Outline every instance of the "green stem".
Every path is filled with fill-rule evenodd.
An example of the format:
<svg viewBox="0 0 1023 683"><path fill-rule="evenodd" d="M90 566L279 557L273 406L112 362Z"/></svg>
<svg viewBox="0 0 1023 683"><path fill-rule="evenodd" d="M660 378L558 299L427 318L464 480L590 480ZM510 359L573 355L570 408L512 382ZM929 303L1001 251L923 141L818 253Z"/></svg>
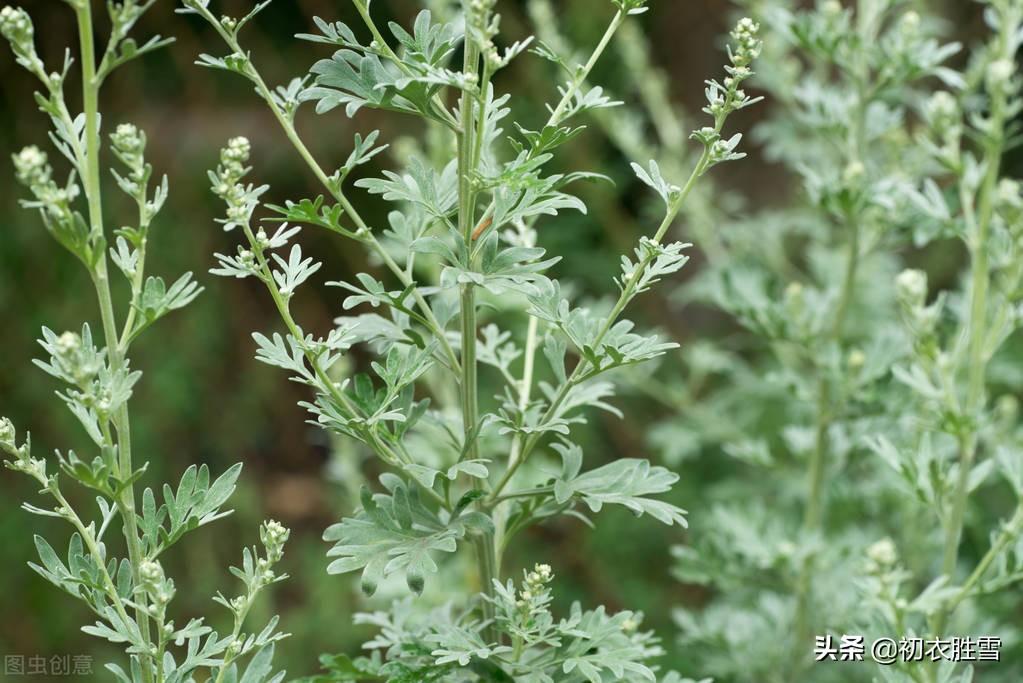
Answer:
<svg viewBox="0 0 1023 683"><path fill-rule="evenodd" d="M255 600L258 591L246 594L246 601L244 606L236 615L230 641L229 648L234 648L234 642L238 639L245 620ZM237 653L234 657L225 655L223 664L220 667L214 683L222 683L230 664L237 658Z"/></svg>
<svg viewBox="0 0 1023 683"><path fill-rule="evenodd" d="M858 272L860 257L860 238L861 234L860 223L857 217L851 217L846 223L849 237L846 265L838 302L831 332L831 339L838 341L842 338L844 326L855 291L855 282Z"/></svg>
<svg viewBox="0 0 1023 683"><path fill-rule="evenodd" d="M100 177L100 140L98 102L99 86L96 71L94 37L90 2L85 1L75 5L80 42L86 149L85 168L81 169L88 204L90 227L94 241L99 243L104 234ZM111 367L115 370L122 368L125 360L118 336L108 276L106 253L99 255L92 274L99 301L102 323ZM140 585L139 569L143 559L138 535L133 486L127 486L116 502L120 510L134 585ZM117 411L114 421L118 437L119 473L121 478L130 478L133 470L131 447L130 420L127 405L123 404ZM136 609L136 618L142 638L146 643L150 642L149 616L141 603ZM141 653L143 683L152 682L152 654Z"/></svg>
<svg viewBox="0 0 1023 683"><path fill-rule="evenodd" d="M257 92L267 105L290 142L317 180L338 203L356 226L359 236L381 260L405 288L413 284L411 274L405 272L394 260L372 232L368 225L348 199L339 185L331 180L300 137L291 119L276 102L271 91L257 69L249 59L246 74L256 87ZM458 373L458 359L444 331L427 301L417 289L413 289L413 298L430 324L430 331L439 342L454 373ZM207 8L198 6L197 10L204 19L211 24L226 43L238 55L246 55L235 36L225 29Z"/></svg>
<svg viewBox="0 0 1023 683"><path fill-rule="evenodd" d="M371 34L376 44L376 51L389 60L405 75L411 76L416 75L401 58L395 53L379 30L369 11L369 0L353 0L353 3ZM435 95L431 100L434 118L452 130L458 132L459 124L444 105L439 95Z"/></svg>
<svg viewBox="0 0 1023 683"><path fill-rule="evenodd" d="M685 184L671 205L652 239L653 244L660 244L699 178L705 173L710 162L710 147L706 146L704 150ZM642 273L651 263L655 256L649 255L642 260L635 270L635 274L627 283L592 343L592 348L599 348L601 343L635 294L636 287ZM554 417L558 410L573 388L586 378L591 365L582 359L576 366L566 382L561 385L541 419L539 424L544 424ZM534 434L525 440L520 457L517 461L511 462L498 483L492 491L488 501L488 505L494 505L503 489L511 480L516 472L527 459L542 438L542 434ZM723 124L723 120L717 123L718 131Z"/></svg>
<svg viewBox="0 0 1023 683"><path fill-rule="evenodd" d="M566 107L570 104L576 93L585 81L608 46L618 29L624 22L627 15L618 10L587 62L571 81L569 87L564 94L561 100L551 115L548 125L557 125L560 121Z"/></svg>
<svg viewBox="0 0 1023 683"><path fill-rule="evenodd" d="M463 284L460 289L461 354L461 404L466 455L470 459L479 459L479 446L476 428L479 421L478 393L476 288L471 284ZM461 101L461 133L457 138L458 148L459 197L458 228L467 246L471 248L475 213L476 193L473 182L478 160L477 138L483 133L476 123L476 95L463 90ZM495 614L491 600L494 596L493 580L499 579L496 563L496 550L493 535L485 534L475 539L478 572L483 598L480 603L481 615L485 623L484 631L487 642L499 642L500 635L493 621ZM479 74L480 49L469 30L470 12L465 2L466 33L464 41L463 72ZM480 102L480 120L485 121L485 99Z"/></svg>
<svg viewBox="0 0 1023 683"><path fill-rule="evenodd" d="M970 232L971 276L967 347L967 388L964 409L967 425L960 437L960 456L958 477L953 495L951 513L946 523L942 568L943 574L951 579L956 568L969 493L970 478L979 445L979 415L985 399L985 383L988 359L986 350L988 326L987 298L991 277L988 249L989 232L992 221L1005 134L1006 98L1004 90L992 92L989 135L985 142L985 174L977 196L977 207L975 217L971 200L964 201L964 213ZM934 617L934 633L940 637L954 606L947 605ZM1005 51L1008 40L1003 34L1001 52Z"/></svg>
<svg viewBox="0 0 1023 683"><path fill-rule="evenodd" d="M814 447L810 456L808 475L807 500L804 512L803 531L809 536L818 534L822 528L826 500L825 494L824 477L829 446L829 432L833 419L834 404L828 380L823 374L818 383L817 421ZM837 343L841 341L844 326L855 290L855 282L860 259L860 231L858 218L850 215L846 224L849 234L847 261L832 326L826 342ZM808 557L800 574L796 588L796 609L794 624L797 652L809 638L810 619L809 615L813 568L813 559ZM793 658L797 666L802 665L802 659Z"/></svg>
<svg viewBox="0 0 1023 683"><path fill-rule="evenodd" d="M967 598L985 574L992 564L1001 554L1019 535L1023 526L1023 503L1017 507L1015 513L968 578L958 593L949 602L946 608L949 613L953 612L960 603Z"/></svg>
<svg viewBox="0 0 1023 683"><path fill-rule="evenodd" d="M132 621L128 615L115 583L107 570L107 559L100 550L94 536L89 527L85 526L80 517L68 502L59 489L53 486L50 491L61 507L65 517L71 522L82 538L102 577L105 591L119 617L127 624Z"/></svg>
<svg viewBox="0 0 1023 683"><path fill-rule="evenodd" d="M357 408L331 378L319 362L317 356L301 342L305 337L290 311L290 307L286 298L281 292L273 277L271 268L259 243L253 234L250 226L244 225L243 229L260 269L260 278L266 286L282 320L290 335L301 344L303 354L319 382L326 390L334 402L343 408L351 417L363 417ZM400 456L374 433L371 428L365 428L359 433L367 444L388 464L399 469L410 461ZM416 480L416 482L424 492L446 509L451 509L444 498Z"/></svg>

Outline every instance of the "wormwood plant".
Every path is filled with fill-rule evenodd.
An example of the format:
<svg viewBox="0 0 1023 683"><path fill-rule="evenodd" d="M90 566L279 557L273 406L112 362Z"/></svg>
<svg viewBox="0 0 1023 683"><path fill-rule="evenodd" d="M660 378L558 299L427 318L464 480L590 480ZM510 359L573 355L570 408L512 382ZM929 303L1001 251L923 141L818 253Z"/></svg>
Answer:
<svg viewBox="0 0 1023 683"><path fill-rule="evenodd" d="M199 64L241 75L252 83L326 194L265 207L281 225L272 231L253 223L268 187L246 183L250 146L242 137L228 143L211 178L214 192L228 204L223 226L245 236L235 255L218 254L218 275L257 279L265 285L285 327L285 334L255 335L258 359L286 370L315 394L305 405L317 425L361 443L387 468L376 491L362 490L360 510L327 530L331 573L362 571L362 590L371 595L385 578L399 573L414 594L423 593L442 556L468 544L476 553L480 595L463 592L456 603L430 612L407 600L356 620L381 627L365 658L325 657L328 672L317 680L445 680L588 681L656 679L657 640L639 629L641 614L575 607L559 620L550 612L552 570L540 564L517 583L502 572L503 553L519 531L550 518L618 505L668 524L685 524L685 511L651 496L668 492L678 475L633 457L587 470L572 431L592 408L611 411L609 372L658 357L677 345L637 332L623 314L631 302L686 264L686 244L663 241L698 179L717 163L737 159L740 136L721 136L728 115L754 102L741 88L760 49L756 24L746 19L735 28L726 79L707 83L709 125L692 133L702 151L681 186L664 177L655 162L634 171L664 202L658 228L622 260L617 299L606 311L573 306L560 284L544 273L559 260L536 246L539 220L586 207L566 190L574 182L601 179L591 172L546 172L558 149L581 133L580 116L619 104L585 82L623 23L646 10L644 0L613 0L615 12L603 37L581 66L567 61L550 46L527 38L499 50L499 20L492 0L465 1L461 21L439 25L428 10L418 14L410 30L391 22L387 39L363 0L353 1L371 37L366 43L351 26L316 19L319 32L298 37L337 48L333 56L315 63L309 76L271 89L240 42L239 32L268 3L259 3L245 18L216 17L206 0L185 0L184 12L202 16L230 49L226 57L201 56ZM448 137L451 152L438 163L413 156L404 170L355 179L353 186L395 204L386 229L372 228L357 210L349 177L382 150L377 132L356 136L351 155L333 172L315 161L295 126L296 111L311 100L321 114L342 107L350 117L365 106L422 118L431 133ZM302 224L317 226L364 245L386 270L389 283L364 272L353 282L336 282L346 314L322 337L303 330L290 308L297 289L321 268L293 242ZM494 88L495 75L527 51L554 62L566 78L544 124L503 131L514 101ZM355 344L366 344L377 356L369 372L343 376L339 360ZM492 373L503 386L496 397L480 396L480 372ZM511 329L501 329L491 309L507 311ZM457 401L445 405L441 385L454 386ZM550 381L539 381L538 354L548 366Z"/></svg>
<svg viewBox="0 0 1023 683"><path fill-rule="evenodd" d="M83 103L81 113L73 114L64 91L74 63L69 50L59 71L49 71L35 50L33 23L24 9L7 7L0 11L0 31L10 43L18 63L41 81L35 102L52 123L51 143L72 167L66 182L59 182L45 152L31 145L13 156L17 179L30 191L24 207L38 211L46 229L87 268L98 297L102 335L95 338L88 322L77 332L56 333L44 327L40 343L47 356L35 364L66 386L57 394L82 425L88 438L88 452L56 451L53 461L34 456L28 434L21 443L10 420L0 418L0 447L10 458L5 465L36 480L47 503L22 505L27 512L69 523L73 528L66 556L41 536L34 537L41 564L30 564L42 577L83 602L97 618L82 631L125 647L127 665L107 664L108 671L122 683L186 683L201 678L222 683L280 682L285 674L271 675L274 643L285 636L277 631L277 617L254 632L246 630L245 617L261 591L287 577L274 572L290 532L274 520L260 527L260 547L244 548L242 566L230 570L243 584L235 598L219 594L213 599L225 607L233 619L230 633L218 634L199 617L176 623L170 609L177 587L161 566L161 557L187 533L231 513L223 507L236 487L240 463L212 481L207 465L188 467L176 489L164 483L161 503L152 489L135 491L147 470L132 451L128 401L142 373L130 367L129 353L133 342L164 315L188 305L202 290L187 273L168 286L161 277L147 276L145 269L150 226L168 197L167 177L153 185L151 167L145 160L146 134L131 124L119 124L106 138L118 165L109 170L117 185L137 206L137 215L117 231L113 247L108 242L109 217L104 211L100 91L106 77L119 66L171 42L157 36L140 45L128 33L155 1L108 3L111 31L104 51L97 55L91 1L75 0L68 3L77 18ZM110 260L127 280L130 294L126 307L118 311L111 291ZM83 509L66 490L65 482L74 481L95 495L96 508ZM125 555L118 559L109 539L123 533Z"/></svg>
<svg viewBox="0 0 1023 683"><path fill-rule="evenodd" d="M930 662L888 666L811 664L815 636L858 634L874 639L1003 636L1002 664L983 669L982 680L1017 680L1005 603L996 599L1019 578L1018 439L1013 382L987 369L1019 357L1013 347L996 354L1018 325L1018 183L1000 177L1000 159L1015 137L1011 122L1019 108L1015 57L1020 43L1020 3L1011 0L984 2L991 41L975 49L962 74L945 65L959 47L937 42L938 17L917 14L907 3L861 0L850 7L822 1L813 10L797 10L792 2L744 2L765 25L766 47L759 82L781 109L757 131L769 154L802 178L803 192L787 206L773 207L723 230L727 260L718 259L687 295L708 298L733 314L770 353L716 354L713 373L723 378L716 402L782 398L723 434L708 432L701 437L709 444L724 437L725 451L750 469L750 479L726 481L711 490L713 534L678 552L680 577L720 589L702 610L679 610L685 643L701 646L703 670L731 681L970 681L971 666ZM960 287L950 273L939 273L948 284L932 299L924 272L903 267L913 248L930 247L947 252L958 241L970 259ZM985 489L989 503L971 508L971 493ZM792 634L789 648L776 647L778 630ZM990 475L1000 468L1009 487ZM969 559L959 556L968 537Z"/></svg>

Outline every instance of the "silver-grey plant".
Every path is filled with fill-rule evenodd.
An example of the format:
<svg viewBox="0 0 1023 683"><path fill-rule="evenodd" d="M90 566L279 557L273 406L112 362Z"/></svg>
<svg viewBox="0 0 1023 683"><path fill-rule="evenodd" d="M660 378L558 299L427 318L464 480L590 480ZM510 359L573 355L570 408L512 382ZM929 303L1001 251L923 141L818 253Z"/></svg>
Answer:
<svg viewBox="0 0 1023 683"><path fill-rule="evenodd" d="M145 156L146 134L131 124L120 124L109 134L109 148L119 164L109 170L118 187L137 205L137 216L117 231L113 246L109 242L111 219L105 212L99 96L104 80L116 67L172 42L157 36L140 45L128 36L135 23L156 2L131 0L107 5L111 29L105 50L97 56L91 0L68 0L77 20L83 111L74 114L63 90L74 63L69 49L60 70L50 71L35 50L33 24L25 9L6 7L0 10L0 29L19 63L41 82L36 102L52 124L50 140L70 169L66 182L58 182L47 154L33 145L13 155L17 178L30 192L23 205L38 212L46 229L86 267L96 290L102 335L95 338L88 322L77 332L56 333L44 327L40 343L47 356L35 364L65 385L57 394L79 421L90 439L89 453L57 452L52 460L34 455L28 434L20 441L11 421L0 417L0 447L10 458L5 465L36 480L47 503L22 505L28 512L65 521L73 528L66 555L40 536L35 539L40 563L30 566L44 578L84 603L98 619L83 631L125 647L125 665L110 663L107 668L120 683L189 683L201 676L215 683L281 681L284 673L272 675L273 644L285 635L277 631L277 617L254 633L245 630L245 618L260 592L286 577L274 571L290 532L274 520L260 527L260 547L244 548L242 567L230 570L244 585L238 596L213 598L229 610L233 623L230 633L218 634L199 617L176 623L170 609L176 591L174 580L165 574L160 558L188 532L228 515L223 507L233 492L242 466L237 464L212 482L207 465L188 467L176 489L164 483L161 503L152 488L138 489L148 466L133 457L129 401L142 373L130 367L129 354L133 341L164 315L187 305L202 291L187 272L168 287L162 278L145 274L150 226L169 196L166 176L155 184ZM130 284L130 300L119 311L111 291L109 261ZM69 480L94 493L97 508L87 511L72 504L64 491ZM125 556L117 558L118 530L123 534Z"/></svg>
<svg viewBox="0 0 1023 683"><path fill-rule="evenodd" d="M656 358L677 345L636 331L623 314L632 301L687 263L686 244L664 240L696 183L714 165L739 158L740 135L722 136L728 115L757 101L741 89L761 48L755 22L743 19L734 30L726 78L706 85L708 125L692 132L701 152L684 178L665 178L658 164L633 165L637 176L664 201L663 217L655 231L621 260L617 300L606 310L573 306L559 283L544 273L559 260L536 246L539 220L587 207L567 190L572 182L601 179L591 172L553 173L546 170L558 149L580 134L579 116L618 105L586 80L620 28L646 9L644 0L616 0L607 30L583 64L573 64L546 44L528 38L501 48L495 0L464 0L459 18L441 24L425 9L408 30L392 22L385 38L366 0L352 0L371 38L365 42L351 26L316 19L319 32L298 37L336 49L332 57L315 62L310 74L276 89L267 84L238 35L267 3L240 19L215 15L208 0L184 0L183 12L200 16L219 34L229 50L221 57L202 55L199 64L239 75L251 83L322 188L319 196L264 206L281 225L272 231L254 221L269 187L247 182L250 145L243 137L230 141L211 177L214 192L228 204L223 227L244 237L235 254L218 254L217 275L257 279L266 287L286 330L256 337L258 360L282 368L315 395L305 406L317 425L362 444L387 469L376 491L363 490L360 510L327 530L331 573L362 571L362 588L370 595L391 575L402 575L412 593L421 594L442 557L467 544L475 550L479 584L475 591L460 590L456 606L430 611L406 601L357 619L381 627L365 658L326 657L328 673L314 680L557 681L655 681L657 639L639 628L641 614L575 608L557 621L550 610L551 568L540 564L517 585L502 572L503 554L518 532L545 519L618 505L668 524L685 525L685 511L651 496L668 492L679 476L643 459L622 459L588 470L572 432L591 408L618 412L610 403L612 371ZM353 185L395 204L385 229L365 221L348 179L383 149L377 132L356 136L348 159L334 171L316 161L296 127L296 111L309 101L322 113L372 108L418 116L436 139L448 141L430 161L413 156L402 170L356 179ZM291 304L299 288L321 269L294 241L302 224L315 226L362 245L387 272L389 283L363 272L352 282L331 282L343 292L345 314L326 334L311 334L296 321ZM554 62L566 78L545 124L535 131L511 119L515 132L505 131L515 100L494 90L494 75L527 52ZM377 358L367 374L342 372L341 357L355 344L367 345ZM502 389L494 399L480 395L480 371L492 373ZM547 363L551 382L536 382L538 355Z"/></svg>
<svg viewBox="0 0 1023 683"><path fill-rule="evenodd" d="M730 341L744 353L717 348L706 365L713 378L701 403L727 407L728 424L700 419L676 423L736 462L725 480L703 488L705 517L714 530L678 550L678 575L687 582L708 585L715 595L707 604L677 610L684 640L701 670L728 681L946 683L1019 680L1022 668L1010 652L1019 638L1008 595L1023 575L1020 434L1017 407L1018 381L1007 371L1019 365L1018 349L1006 341L1020 328L1020 185L1004 175L1003 155L1017 143L1021 83L1015 64L1020 45L1023 4L1017 0L982 0L989 34L957 71L952 60L963 46L945 41L938 7L887 0L821 1L808 8L795 0L740 0L739 4L762 22L765 45L757 80L776 109L756 131L767 156L791 171L800 191L721 229L723 252L685 293L712 302L732 314L747 330ZM1003 662L935 660L933 642L1001 637ZM814 660L816 638L863 634L868 648L863 666ZM869 644L881 637L920 643L925 657L903 649L894 664L871 665ZM924 251L951 255L940 277L927 278Z"/></svg>

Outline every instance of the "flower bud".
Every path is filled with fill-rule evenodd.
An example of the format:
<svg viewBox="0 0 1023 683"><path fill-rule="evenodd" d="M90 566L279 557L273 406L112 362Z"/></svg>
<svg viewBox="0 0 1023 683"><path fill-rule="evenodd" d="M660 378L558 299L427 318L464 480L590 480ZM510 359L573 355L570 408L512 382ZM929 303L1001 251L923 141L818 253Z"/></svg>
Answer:
<svg viewBox="0 0 1023 683"><path fill-rule="evenodd" d="M18 181L34 191L49 183L52 176L52 169L48 162L47 155L36 146L32 145L24 148L12 157Z"/></svg>
<svg viewBox="0 0 1023 683"><path fill-rule="evenodd" d="M997 189L997 198L1000 208L1018 211L1023 209L1023 187L1018 180L1007 178L1002 178L999 182Z"/></svg>
<svg viewBox="0 0 1023 683"><path fill-rule="evenodd" d="M843 9L841 2L838 0L829 0L823 4L822 10L824 14L832 16L840 14Z"/></svg>
<svg viewBox="0 0 1023 683"><path fill-rule="evenodd" d="M129 123L119 124L110 137L114 149L127 157L141 155L145 147L145 135L134 125Z"/></svg>
<svg viewBox="0 0 1023 683"><path fill-rule="evenodd" d="M170 602L173 597L173 584L167 581L162 567L158 561L152 560L144 560L139 567L139 586L157 606L163 606Z"/></svg>
<svg viewBox="0 0 1023 683"><path fill-rule="evenodd" d="M956 98L948 92L943 90L933 93L930 97L926 105L926 113L933 124L935 119L943 119L957 116L959 107Z"/></svg>
<svg viewBox="0 0 1023 683"><path fill-rule="evenodd" d="M0 417L0 448L9 452L13 452L17 450L16 443L16 431L12 422L7 417Z"/></svg>
<svg viewBox="0 0 1023 683"><path fill-rule="evenodd" d="M30 17L25 10L19 7L5 6L0 12L0 32L10 43L14 52L22 54L34 54L34 28Z"/></svg>
<svg viewBox="0 0 1023 683"><path fill-rule="evenodd" d="M141 563L139 570L140 580L146 583L156 583L163 580L163 571L161 565L157 562L147 560Z"/></svg>
<svg viewBox="0 0 1023 683"><path fill-rule="evenodd" d="M261 525L260 532L260 539L266 550L268 564L273 564L279 561L283 556L283 549L285 544L290 536L290 530L285 527L275 520L268 520ZM268 580L272 580L272 572L267 571L270 577ZM268 567L262 569L268 569Z"/></svg>
<svg viewBox="0 0 1023 683"><path fill-rule="evenodd" d="M868 570L875 572L893 567L898 562L898 556L897 549L894 543L891 539L886 537L874 543L867 548L866 552L868 563Z"/></svg>
<svg viewBox="0 0 1023 683"><path fill-rule="evenodd" d="M731 36L735 44L731 52L731 62L736 67L746 67L759 56L762 46L762 42L759 38L759 25L747 16L740 20L732 31Z"/></svg>
<svg viewBox="0 0 1023 683"><path fill-rule="evenodd" d="M853 160L847 164L843 172L843 179L846 184L853 184L858 182L865 174L866 170L864 164L858 160Z"/></svg>
<svg viewBox="0 0 1023 683"><path fill-rule="evenodd" d="M1015 73L1015 65L1011 60L1005 59L997 59L988 64L986 74L986 81L988 89L993 92L998 91L1007 91L1011 83L1012 78Z"/></svg>
<svg viewBox="0 0 1023 683"><path fill-rule="evenodd" d="M72 355L81 348L81 338L77 333L66 331L59 336L55 345L55 349L60 357L66 357Z"/></svg>
<svg viewBox="0 0 1023 683"><path fill-rule="evenodd" d="M910 10L903 15L900 22L900 29L904 36L911 37L915 35L919 28L921 19L920 16L917 12Z"/></svg>
<svg viewBox="0 0 1023 683"><path fill-rule="evenodd" d="M240 176L240 171L249 160L251 150L251 146L248 139L241 136L230 139L227 146L221 152L221 162L230 170L238 169Z"/></svg>
<svg viewBox="0 0 1023 683"><path fill-rule="evenodd" d="M1006 424L1015 425L1019 414L1019 403L1018 399L1010 394L1006 394L999 397L995 404L995 413L998 418Z"/></svg>
<svg viewBox="0 0 1023 683"><path fill-rule="evenodd" d="M922 306L925 302L928 288L926 275L923 271L916 269L905 269L896 278L896 293L899 300L905 305L912 308Z"/></svg>

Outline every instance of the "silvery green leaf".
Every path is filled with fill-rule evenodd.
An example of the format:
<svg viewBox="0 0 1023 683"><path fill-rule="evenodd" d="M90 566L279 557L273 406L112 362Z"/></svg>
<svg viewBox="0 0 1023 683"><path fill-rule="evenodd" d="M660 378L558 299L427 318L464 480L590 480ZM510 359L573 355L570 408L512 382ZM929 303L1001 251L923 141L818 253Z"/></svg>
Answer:
<svg viewBox="0 0 1023 683"><path fill-rule="evenodd" d="M999 446L995 452L995 460L1001 473L1011 486L1017 496L1023 497L1023 454L1014 448L1006 446Z"/></svg>
<svg viewBox="0 0 1023 683"><path fill-rule="evenodd" d="M280 266L280 270L274 270L272 274L283 296L288 297L293 295L297 288L320 269L322 263L314 261L311 257L303 259L301 247L297 244L292 246L287 262L276 254L272 254L273 260Z"/></svg>
<svg viewBox="0 0 1023 683"><path fill-rule="evenodd" d="M454 210L457 199L457 165L455 161L448 163L440 174L436 172L417 157L411 157L406 174L399 174L389 171L384 171L384 179L363 178L355 182L356 186L366 189L373 194L381 194L385 200L395 202L408 202L419 205L438 218L444 218Z"/></svg>
<svg viewBox="0 0 1023 683"><path fill-rule="evenodd" d="M374 593L380 579L400 570L404 571L409 589L418 594L423 591L426 574L437 572L437 565L431 555L439 552L450 553L455 551L457 542L465 533L461 525L448 526L438 516L423 505L417 490L399 483L387 494L373 495L364 488L362 495L362 509L356 515L330 527L324 532L324 540L335 542L327 557L338 557L328 566L328 573L337 574L362 569L362 590L370 596Z"/></svg>
<svg viewBox="0 0 1023 683"><path fill-rule="evenodd" d="M648 514L665 524L687 526L684 510L663 501L651 500L647 496L668 492L679 479L677 475L662 467L650 465L649 461L638 459L622 459L584 473L570 480L559 479L555 483L555 497L558 503L564 504L575 498L581 499L593 512L599 512L605 504L619 504L633 511L637 516Z"/></svg>
<svg viewBox="0 0 1023 683"><path fill-rule="evenodd" d="M188 305L203 291L202 287L192 280L191 272L181 275L168 289L161 277L148 277L145 283L137 301L133 302L133 306L142 314L132 333L132 339L157 320L172 311L180 309Z"/></svg>
<svg viewBox="0 0 1023 683"><path fill-rule="evenodd" d="M252 337L256 342L258 347L256 359L262 362L294 372L299 378L311 382L314 376L307 366L303 347L289 334L285 340L278 332L273 334L272 340L259 333L253 333Z"/></svg>
<svg viewBox="0 0 1023 683"><path fill-rule="evenodd" d="M670 205L680 191L680 188L670 183L663 178L658 163L650 159L648 171L638 164L633 162L631 166L638 178L657 192L666 205Z"/></svg>

